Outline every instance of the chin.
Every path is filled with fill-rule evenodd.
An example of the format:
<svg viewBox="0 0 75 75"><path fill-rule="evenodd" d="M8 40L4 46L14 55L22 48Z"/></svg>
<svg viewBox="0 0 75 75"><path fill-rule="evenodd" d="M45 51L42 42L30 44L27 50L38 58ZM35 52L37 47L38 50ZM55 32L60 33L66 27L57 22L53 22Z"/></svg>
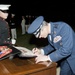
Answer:
<svg viewBox="0 0 75 75"><path fill-rule="evenodd" d="M44 37L47 38L47 36Z"/></svg>
<svg viewBox="0 0 75 75"><path fill-rule="evenodd" d="M7 17L4 17L4 19L7 19Z"/></svg>
<svg viewBox="0 0 75 75"><path fill-rule="evenodd" d="M47 37L42 37L45 38Z"/></svg>

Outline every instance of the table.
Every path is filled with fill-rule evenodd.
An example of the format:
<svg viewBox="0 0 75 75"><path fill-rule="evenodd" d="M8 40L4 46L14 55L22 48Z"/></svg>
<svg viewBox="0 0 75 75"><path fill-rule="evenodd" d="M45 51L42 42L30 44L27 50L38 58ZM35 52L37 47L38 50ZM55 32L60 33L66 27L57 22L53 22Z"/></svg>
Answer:
<svg viewBox="0 0 75 75"><path fill-rule="evenodd" d="M56 75L56 68L57 64L53 62L54 63L52 63L47 67L46 65L42 64L36 64L33 56L33 58L22 58L14 57L12 60L8 59L1 60L0 63L0 75Z"/></svg>

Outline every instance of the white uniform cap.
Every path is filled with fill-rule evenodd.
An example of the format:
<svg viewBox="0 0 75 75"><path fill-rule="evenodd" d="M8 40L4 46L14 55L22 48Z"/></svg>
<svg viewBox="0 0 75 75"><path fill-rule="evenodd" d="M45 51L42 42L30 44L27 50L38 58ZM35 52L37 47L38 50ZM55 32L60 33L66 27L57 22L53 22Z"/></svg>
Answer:
<svg viewBox="0 0 75 75"><path fill-rule="evenodd" d="M0 4L0 10L9 10L9 8L11 5L4 4Z"/></svg>

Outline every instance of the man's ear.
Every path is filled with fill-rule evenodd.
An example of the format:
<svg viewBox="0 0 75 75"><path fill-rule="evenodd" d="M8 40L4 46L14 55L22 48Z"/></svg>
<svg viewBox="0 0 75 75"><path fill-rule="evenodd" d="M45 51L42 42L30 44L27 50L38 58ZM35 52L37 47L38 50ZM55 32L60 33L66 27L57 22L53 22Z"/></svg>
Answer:
<svg viewBox="0 0 75 75"><path fill-rule="evenodd" d="M44 20L42 24L45 25L46 25L47 22L45 21Z"/></svg>

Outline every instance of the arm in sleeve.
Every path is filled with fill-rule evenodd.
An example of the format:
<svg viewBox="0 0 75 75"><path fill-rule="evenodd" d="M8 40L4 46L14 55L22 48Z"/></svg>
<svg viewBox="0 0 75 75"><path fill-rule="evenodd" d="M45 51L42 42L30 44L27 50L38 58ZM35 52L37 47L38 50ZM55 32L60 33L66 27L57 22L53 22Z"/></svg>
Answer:
<svg viewBox="0 0 75 75"><path fill-rule="evenodd" d="M41 49L41 54L45 55L44 54L44 50L42 49ZM48 54L48 59L51 63L52 61L51 59Z"/></svg>
<svg viewBox="0 0 75 75"><path fill-rule="evenodd" d="M53 46L49 44L50 45L48 45L44 47L43 46L44 54L47 54L53 51L54 49L54 47Z"/></svg>
<svg viewBox="0 0 75 75"><path fill-rule="evenodd" d="M72 29L68 28L64 30L63 29L61 36L62 36L61 43L62 41L62 46L58 45L61 46L55 51L50 54L49 53L49 57L50 57L52 61L56 62L71 55L74 41L74 36L73 38L74 31L73 33Z"/></svg>

